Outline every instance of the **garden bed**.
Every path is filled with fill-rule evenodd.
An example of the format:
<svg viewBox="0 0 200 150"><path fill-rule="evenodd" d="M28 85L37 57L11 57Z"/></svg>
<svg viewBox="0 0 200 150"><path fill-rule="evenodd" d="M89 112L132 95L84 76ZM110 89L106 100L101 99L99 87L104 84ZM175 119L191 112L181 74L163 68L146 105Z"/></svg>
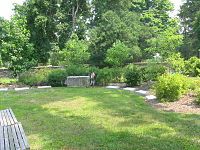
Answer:
<svg viewBox="0 0 200 150"><path fill-rule="evenodd" d="M192 94L186 94L188 95L184 95L179 101L172 102L168 102L162 103L156 100L146 100L146 102L150 104L152 106L157 109L166 111L182 113L193 114L200 114L200 106L199 106L194 102L195 100L195 96Z"/></svg>

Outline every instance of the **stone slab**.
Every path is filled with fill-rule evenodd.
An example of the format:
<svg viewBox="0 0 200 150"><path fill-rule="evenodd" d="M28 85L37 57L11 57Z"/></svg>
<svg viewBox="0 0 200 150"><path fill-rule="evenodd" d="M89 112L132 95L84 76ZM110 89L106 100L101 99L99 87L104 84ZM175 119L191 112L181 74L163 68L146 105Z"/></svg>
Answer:
<svg viewBox="0 0 200 150"><path fill-rule="evenodd" d="M132 91L136 91L137 89L138 88L127 87L125 88L123 88L123 90Z"/></svg>
<svg viewBox="0 0 200 150"><path fill-rule="evenodd" d="M148 95L149 91L142 90L139 90L135 92L143 96Z"/></svg>
<svg viewBox="0 0 200 150"><path fill-rule="evenodd" d="M31 88L27 87L23 87L21 88L15 88L15 91L19 91L28 90Z"/></svg>
<svg viewBox="0 0 200 150"><path fill-rule="evenodd" d="M156 100L157 98L157 97L153 95L150 95L146 96L146 99L149 100Z"/></svg>
<svg viewBox="0 0 200 150"><path fill-rule="evenodd" d="M41 89L52 88L51 86L50 86L39 86L36 88Z"/></svg>
<svg viewBox="0 0 200 150"><path fill-rule="evenodd" d="M0 91L8 91L8 88L0 88Z"/></svg>
<svg viewBox="0 0 200 150"><path fill-rule="evenodd" d="M90 86L90 76L68 76L66 80L65 81L65 85L67 85L69 87L86 87Z"/></svg>
<svg viewBox="0 0 200 150"><path fill-rule="evenodd" d="M120 87L118 86L106 86L106 88L111 89L120 89Z"/></svg>

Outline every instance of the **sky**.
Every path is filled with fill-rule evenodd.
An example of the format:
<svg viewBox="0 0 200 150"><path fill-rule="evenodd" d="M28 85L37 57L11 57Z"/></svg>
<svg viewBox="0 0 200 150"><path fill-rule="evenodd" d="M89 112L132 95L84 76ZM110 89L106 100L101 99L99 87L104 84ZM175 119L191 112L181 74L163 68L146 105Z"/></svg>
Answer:
<svg viewBox="0 0 200 150"><path fill-rule="evenodd" d="M169 0L173 3L174 7L174 10L171 14L171 16L176 17L179 12L180 7L182 4L184 0Z"/></svg>
<svg viewBox="0 0 200 150"><path fill-rule="evenodd" d="M12 8L13 10L13 3L21 4L26 0L0 0L0 16L6 18L4 19L9 19L13 13ZM170 15L175 17L178 13L178 9L179 11L180 5L181 5L183 0L170 0L174 5L175 6L175 10L171 13L172 14Z"/></svg>

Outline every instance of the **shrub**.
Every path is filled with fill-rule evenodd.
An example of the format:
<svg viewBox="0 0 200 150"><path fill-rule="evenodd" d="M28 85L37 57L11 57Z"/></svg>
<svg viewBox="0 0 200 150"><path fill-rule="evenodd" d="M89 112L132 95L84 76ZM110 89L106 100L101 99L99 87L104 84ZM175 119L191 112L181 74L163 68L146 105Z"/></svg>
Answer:
<svg viewBox="0 0 200 150"><path fill-rule="evenodd" d="M196 57L192 57L187 61L186 62L186 74L193 77L200 76L200 59Z"/></svg>
<svg viewBox="0 0 200 150"><path fill-rule="evenodd" d="M89 67L81 65L70 65L66 67L66 73L70 76L80 76L89 75L90 71L89 73Z"/></svg>
<svg viewBox="0 0 200 150"><path fill-rule="evenodd" d="M107 85L109 83L114 83L123 82L123 69L121 68L102 68L104 69L99 69L96 74L97 74L96 80L99 85Z"/></svg>
<svg viewBox="0 0 200 150"><path fill-rule="evenodd" d="M129 65L126 69L125 74L126 82L128 85L129 86L133 86L140 85L142 81L143 76L142 71L141 69L133 65Z"/></svg>
<svg viewBox="0 0 200 150"><path fill-rule="evenodd" d="M19 76L19 82L20 82L27 85L33 86L44 85L48 85L48 76L51 71L49 70L51 69L40 69L36 70L30 70L23 73Z"/></svg>
<svg viewBox="0 0 200 150"><path fill-rule="evenodd" d="M146 81L153 81L157 80L158 77L165 73L166 73L166 67L162 65L154 63L149 63L151 64L147 65L148 66L144 68L144 74L143 74L145 82Z"/></svg>
<svg viewBox="0 0 200 150"><path fill-rule="evenodd" d="M185 93L188 88L188 84L187 79L186 77L180 74L165 74L161 76L158 79L157 83L155 85L155 89L157 98L162 101L175 101L179 99L181 95Z"/></svg>
<svg viewBox="0 0 200 150"><path fill-rule="evenodd" d="M111 69L107 68L102 68L104 69L101 69L97 72L96 76L97 74L96 79L97 83L101 85L106 85L111 82L112 78L112 74Z"/></svg>
<svg viewBox="0 0 200 150"><path fill-rule="evenodd" d="M64 84L65 79L67 78L67 74L65 70L59 70L55 69L57 70L52 70L50 74L48 76L48 84L49 84L54 87L57 87L65 85Z"/></svg>

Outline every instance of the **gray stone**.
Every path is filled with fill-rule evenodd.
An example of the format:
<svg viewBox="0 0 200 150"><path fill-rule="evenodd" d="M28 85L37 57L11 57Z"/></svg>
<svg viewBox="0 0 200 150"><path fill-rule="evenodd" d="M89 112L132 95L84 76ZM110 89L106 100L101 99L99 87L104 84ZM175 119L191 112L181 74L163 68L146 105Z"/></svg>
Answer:
<svg viewBox="0 0 200 150"><path fill-rule="evenodd" d="M118 86L106 86L106 88L111 89L120 89L120 87Z"/></svg>
<svg viewBox="0 0 200 150"><path fill-rule="evenodd" d="M66 81L65 79L65 85L67 85L69 87L86 87L90 86L90 77L88 76L68 76Z"/></svg>
<svg viewBox="0 0 200 150"><path fill-rule="evenodd" d="M125 88L123 88L123 90L132 91L136 91L137 89L138 88L127 87Z"/></svg>
<svg viewBox="0 0 200 150"><path fill-rule="evenodd" d="M157 98L157 97L153 95L150 95L146 96L146 99L149 100L156 100Z"/></svg>
<svg viewBox="0 0 200 150"><path fill-rule="evenodd" d="M149 95L147 94L150 92L142 90L139 90L135 92L139 94L143 96Z"/></svg>
<svg viewBox="0 0 200 150"><path fill-rule="evenodd" d="M113 86L126 87L128 85L125 83L109 83L108 86Z"/></svg>
<svg viewBox="0 0 200 150"><path fill-rule="evenodd" d="M8 91L8 88L0 88L0 91Z"/></svg>
<svg viewBox="0 0 200 150"><path fill-rule="evenodd" d="M15 91L19 91L28 90L31 88L27 87L23 87L21 88L15 88Z"/></svg>
<svg viewBox="0 0 200 150"><path fill-rule="evenodd" d="M51 86L39 86L36 88L41 89L51 88Z"/></svg>

